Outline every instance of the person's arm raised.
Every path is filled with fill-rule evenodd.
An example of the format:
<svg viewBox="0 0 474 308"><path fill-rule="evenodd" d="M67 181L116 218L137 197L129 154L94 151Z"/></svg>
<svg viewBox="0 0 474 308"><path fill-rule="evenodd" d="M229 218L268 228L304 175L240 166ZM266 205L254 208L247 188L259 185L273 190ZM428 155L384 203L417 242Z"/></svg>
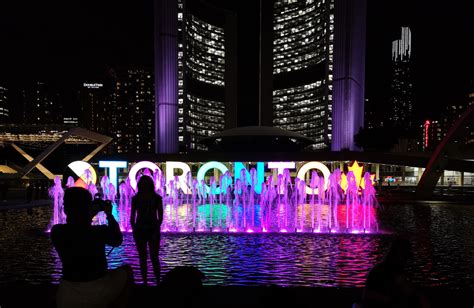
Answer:
<svg viewBox="0 0 474 308"><path fill-rule="evenodd" d="M108 223L105 240L106 244L107 244L111 246L116 247L121 245L123 240L123 236L118 223L115 219L115 218L112 214L112 204L109 204L105 206L104 211L106 215Z"/></svg>

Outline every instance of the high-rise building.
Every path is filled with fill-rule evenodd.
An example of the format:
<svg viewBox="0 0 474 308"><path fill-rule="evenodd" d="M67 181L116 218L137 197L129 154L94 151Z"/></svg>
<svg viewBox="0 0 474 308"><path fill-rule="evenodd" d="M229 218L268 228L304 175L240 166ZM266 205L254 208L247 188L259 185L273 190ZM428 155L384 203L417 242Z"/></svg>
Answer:
<svg viewBox="0 0 474 308"><path fill-rule="evenodd" d="M111 135L113 131L112 120L112 116L115 111L113 105L113 88L109 90L103 82L84 82L79 91L79 97L81 108L80 125L92 131L107 135Z"/></svg>
<svg viewBox="0 0 474 308"><path fill-rule="evenodd" d="M393 41L392 44L392 67L391 94L390 101L391 111L389 117L389 123L394 127L406 131L411 131L413 127L413 91L412 68L412 48L411 31L409 27L401 27L401 38Z"/></svg>
<svg viewBox="0 0 474 308"><path fill-rule="evenodd" d="M442 126L440 124L437 120L427 120L420 126L422 133L421 139L422 151L433 151L443 138Z"/></svg>
<svg viewBox="0 0 474 308"><path fill-rule="evenodd" d="M112 95L109 112L112 110L111 116L111 120L113 143L114 150L118 153L149 153L154 152L154 106L153 77L150 71L142 69L127 69L118 71L116 75L115 88Z"/></svg>
<svg viewBox="0 0 474 308"><path fill-rule="evenodd" d="M274 126L300 133L315 140L314 149L355 150L353 137L363 125L364 104L365 56L365 1L346 0L264 1L222 1L155 0L155 82L156 104L156 151L162 153L205 149L198 141L220 131L239 126L259 125Z"/></svg>
<svg viewBox="0 0 474 308"><path fill-rule="evenodd" d="M60 95L43 82L38 81L31 87L22 91L23 109L23 122L30 124L44 124L55 125L63 123L62 108L62 104Z"/></svg>
<svg viewBox="0 0 474 308"><path fill-rule="evenodd" d="M8 102L8 91L6 87L0 86L0 123L5 123L9 122L9 115L10 117Z"/></svg>

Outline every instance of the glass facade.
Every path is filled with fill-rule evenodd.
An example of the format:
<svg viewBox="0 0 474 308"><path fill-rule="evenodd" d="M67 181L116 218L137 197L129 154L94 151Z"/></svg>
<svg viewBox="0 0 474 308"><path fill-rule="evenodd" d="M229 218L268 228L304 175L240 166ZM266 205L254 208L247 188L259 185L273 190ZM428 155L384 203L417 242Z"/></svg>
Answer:
<svg viewBox="0 0 474 308"><path fill-rule="evenodd" d="M273 91L273 125L285 129L300 133L315 140L314 149L324 149L330 147L332 126L332 82L334 34L334 0L283 1L279 0L274 3L273 20L273 78L280 81L275 83ZM295 80L302 80L295 84Z"/></svg>
<svg viewBox="0 0 474 308"><path fill-rule="evenodd" d="M224 104L225 68L224 28L213 25L199 18L186 9L186 3L179 0L178 5L178 122L180 151L206 150L205 146L199 144L199 140L224 130L224 122L225 108ZM223 95L217 95L217 100L215 93L220 93ZM196 88L202 89L196 92Z"/></svg>

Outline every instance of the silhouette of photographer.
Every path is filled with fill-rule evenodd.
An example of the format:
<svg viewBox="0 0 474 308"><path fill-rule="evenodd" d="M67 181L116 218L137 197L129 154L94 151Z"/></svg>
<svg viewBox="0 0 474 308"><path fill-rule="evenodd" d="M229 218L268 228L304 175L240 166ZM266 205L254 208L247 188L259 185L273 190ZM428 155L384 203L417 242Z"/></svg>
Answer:
<svg viewBox="0 0 474 308"><path fill-rule="evenodd" d="M118 224L112 214L112 204L101 200L92 202L92 196L88 190L78 187L73 187L66 190L64 196L64 211L66 215L66 224L56 224L51 231L51 240L62 262L62 278L59 285L56 299L58 307L125 307L127 303L127 298L133 282L133 274L130 266L126 265L113 270L108 270L105 249L106 244L115 247L121 245L123 238ZM107 217L108 225L91 226L92 218L102 209Z"/></svg>

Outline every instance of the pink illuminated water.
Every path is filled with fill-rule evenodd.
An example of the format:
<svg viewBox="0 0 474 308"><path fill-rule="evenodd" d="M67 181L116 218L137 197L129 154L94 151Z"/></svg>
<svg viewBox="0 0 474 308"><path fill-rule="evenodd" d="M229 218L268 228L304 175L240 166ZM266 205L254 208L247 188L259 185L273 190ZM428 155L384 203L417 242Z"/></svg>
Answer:
<svg viewBox="0 0 474 308"><path fill-rule="evenodd" d="M276 178L270 177L261 184L257 184L255 169L251 169L249 181L245 172L233 183L231 174L227 172L218 178L211 177L207 187L205 181L200 182L189 174L185 177L190 191L186 195L181 188L178 177L174 178L166 185L163 173L139 175L154 178L156 192L164 197L164 213L163 232L222 232L265 233L271 232L288 233L375 233L379 230L376 215L377 202L370 174L366 173L362 181L364 189L360 188L362 183L357 183L354 174L350 171L347 175L347 188L345 192L341 187L341 172L337 169L330 175L328 185L314 170L308 182L297 178L292 180L287 170ZM88 188L92 195L101 192L104 199L112 200L114 207L114 215L119 222L123 231L130 231L130 210L131 200L135 192L128 179L119 185L117 191L105 175L101 178L98 186L88 183ZM64 223L65 217L62 208L63 189L61 181L58 177L49 194L54 201L54 211L52 223ZM94 220L95 224L105 224L105 218L100 213ZM256 185L261 188L257 193ZM68 186L72 183L68 180ZM311 193L306 190L307 186Z"/></svg>

